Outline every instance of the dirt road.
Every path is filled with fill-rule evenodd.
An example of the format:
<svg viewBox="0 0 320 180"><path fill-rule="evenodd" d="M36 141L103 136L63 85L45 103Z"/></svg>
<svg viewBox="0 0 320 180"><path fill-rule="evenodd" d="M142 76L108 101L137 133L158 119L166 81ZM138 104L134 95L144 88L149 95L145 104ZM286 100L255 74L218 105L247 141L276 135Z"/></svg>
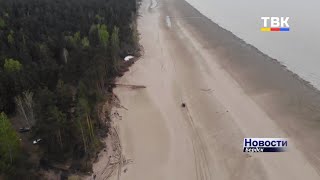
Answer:
<svg viewBox="0 0 320 180"><path fill-rule="evenodd" d="M316 145L320 130L314 128L318 125L319 112L313 109L305 110L305 104L310 105L318 102L319 94L286 71L281 66L210 21L182 0L144 0L140 9L141 16L138 25L141 36L141 43L144 48L144 53L141 58L118 82L124 84L137 84L146 86L146 89L130 89L123 87L118 87L115 91L125 109L118 109L123 119L118 122L120 128L119 132L124 155L133 160L133 163L125 167L126 172L121 174L120 179L125 180L209 180L213 179L226 180L256 179L319 180L319 145ZM247 154L242 152L242 143L244 137L278 137L289 138L289 152L279 153L263 153ZM181 107L182 103L186 103L186 107Z"/></svg>

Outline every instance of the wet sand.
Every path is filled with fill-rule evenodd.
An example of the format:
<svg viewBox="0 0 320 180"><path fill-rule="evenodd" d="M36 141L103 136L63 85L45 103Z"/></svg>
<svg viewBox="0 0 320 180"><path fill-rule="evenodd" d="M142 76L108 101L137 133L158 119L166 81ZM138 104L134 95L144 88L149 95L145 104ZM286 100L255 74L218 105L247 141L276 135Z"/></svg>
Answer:
<svg viewBox="0 0 320 180"><path fill-rule="evenodd" d="M304 151L308 157L314 164L318 172L320 172L320 143L317 143L320 136L320 92L307 82L303 80L293 73L288 70L276 60L271 58L257 50L256 48L246 43L228 31L221 28L206 17L202 16L199 12L184 1L175 1L177 6L182 7L179 12L182 16L189 14L196 17L198 16L202 17L201 20L185 19L186 23L193 33L193 37L199 38L203 45L209 52L218 56L217 60L223 69L227 71L243 90L248 95L282 128L286 132L288 136L294 139L298 146L305 147L300 149Z"/></svg>
<svg viewBox="0 0 320 180"><path fill-rule="evenodd" d="M320 102L318 92L288 71L278 63L247 44L202 15L183 0L144 0L140 10L141 16L138 22L138 27L141 34L141 44L144 48L144 54L118 82L124 84L145 85L145 89L130 89L122 87L115 89L121 103L127 109L118 109L122 119L115 122L119 127L119 131L123 152L126 158L132 159L133 163L123 167L120 179L127 180L145 180L182 179L186 180L235 179L286 179L290 180L313 179L320 179L319 173L320 165L320 144L316 142L320 136L319 126L320 116L319 108ZM278 137L289 138L289 152L279 153L263 153L247 154L242 152L242 143L244 137ZM186 107L181 107L182 103L186 103Z"/></svg>

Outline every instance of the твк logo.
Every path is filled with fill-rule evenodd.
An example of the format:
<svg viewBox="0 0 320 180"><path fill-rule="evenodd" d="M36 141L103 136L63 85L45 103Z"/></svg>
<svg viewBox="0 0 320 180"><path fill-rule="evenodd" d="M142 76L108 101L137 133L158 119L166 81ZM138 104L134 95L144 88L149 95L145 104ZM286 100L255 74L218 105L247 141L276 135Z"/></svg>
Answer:
<svg viewBox="0 0 320 180"><path fill-rule="evenodd" d="M285 32L290 31L290 27L288 23L289 17L261 17L261 18L263 21L263 28L261 28L261 31L266 32ZM268 23L269 21L270 19L270 23ZM267 25L270 24L270 26Z"/></svg>

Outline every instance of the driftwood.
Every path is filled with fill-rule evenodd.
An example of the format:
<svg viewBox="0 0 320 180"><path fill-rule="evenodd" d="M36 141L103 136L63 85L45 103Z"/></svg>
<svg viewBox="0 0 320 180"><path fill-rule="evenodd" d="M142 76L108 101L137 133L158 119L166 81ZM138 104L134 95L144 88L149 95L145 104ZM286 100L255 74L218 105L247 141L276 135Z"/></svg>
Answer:
<svg viewBox="0 0 320 180"><path fill-rule="evenodd" d="M133 89L137 89L146 88L146 86L142 85L134 85L124 84L120 84L114 83L116 84L110 84L113 85L116 87L125 87Z"/></svg>
<svg viewBox="0 0 320 180"><path fill-rule="evenodd" d="M100 171L97 175L97 180L107 180L116 175L117 176L117 180L119 180L124 168L129 164L133 163L134 162L130 159L126 159L123 153L122 147L120 142L120 138L118 132L118 127L112 127L109 133L110 137L111 135L112 143L111 148L113 152L109 157L108 161L102 171Z"/></svg>

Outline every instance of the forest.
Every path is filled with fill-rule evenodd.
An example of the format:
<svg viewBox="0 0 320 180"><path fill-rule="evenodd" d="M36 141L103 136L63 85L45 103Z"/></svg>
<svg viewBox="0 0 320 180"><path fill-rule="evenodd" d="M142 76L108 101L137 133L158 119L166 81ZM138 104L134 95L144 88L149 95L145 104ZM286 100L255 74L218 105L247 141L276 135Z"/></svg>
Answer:
<svg viewBox="0 0 320 180"><path fill-rule="evenodd" d="M107 134L108 126L100 116L100 105L105 102L113 90L111 85L116 77L121 75L125 69L126 65L122 58L128 55L138 55L139 51L138 41L139 37L136 26L137 10L138 3L134 0L0 0L0 178L13 179L39 179L38 170L55 167L54 164L70 164L66 171L76 171L89 172L91 167L89 162L102 147L100 139Z"/></svg>

